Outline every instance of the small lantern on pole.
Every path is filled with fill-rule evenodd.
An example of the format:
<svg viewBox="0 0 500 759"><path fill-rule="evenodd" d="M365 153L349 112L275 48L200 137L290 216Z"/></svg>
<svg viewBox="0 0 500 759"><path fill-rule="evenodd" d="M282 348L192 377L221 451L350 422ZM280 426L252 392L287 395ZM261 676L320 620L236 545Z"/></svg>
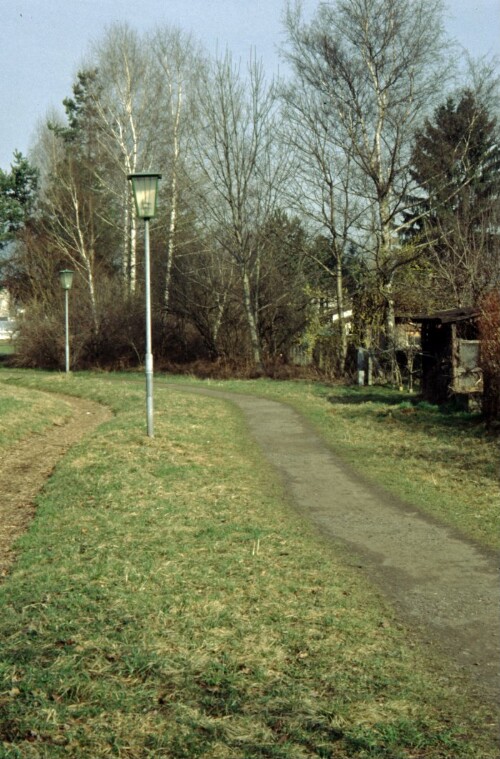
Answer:
<svg viewBox="0 0 500 759"><path fill-rule="evenodd" d="M145 221L145 254L144 258L145 274L146 320L146 349L145 364L146 388L147 433L149 437L154 437L153 412L153 359L152 350L151 317L150 266L149 221L155 216L156 212L158 189L158 182L161 178L161 174L149 172L128 175L128 179L132 182L132 186L137 216Z"/></svg>
<svg viewBox="0 0 500 759"><path fill-rule="evenodd" d="M74 271L67 269L59 271L60 284L65 293L65 369L66 375L69 375L70 369L69 336L69 290L71 289L74 275Z"/></svg>

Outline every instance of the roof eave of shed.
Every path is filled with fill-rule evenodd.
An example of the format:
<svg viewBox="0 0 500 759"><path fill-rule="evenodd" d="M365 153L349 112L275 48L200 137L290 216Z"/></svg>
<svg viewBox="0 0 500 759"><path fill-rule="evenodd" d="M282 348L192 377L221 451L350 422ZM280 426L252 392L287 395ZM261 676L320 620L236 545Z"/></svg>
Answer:
<svg viewBox="0 0 500 759"><path fill-rule="evenodd" d="M470 320L474 320L479 317L480 313L479 309L471 307L465 308L458 308L435 312L430 314L418 314L411 317L412 321L419 323L426 322L432 322L444 324L453 323Z"/></svg>

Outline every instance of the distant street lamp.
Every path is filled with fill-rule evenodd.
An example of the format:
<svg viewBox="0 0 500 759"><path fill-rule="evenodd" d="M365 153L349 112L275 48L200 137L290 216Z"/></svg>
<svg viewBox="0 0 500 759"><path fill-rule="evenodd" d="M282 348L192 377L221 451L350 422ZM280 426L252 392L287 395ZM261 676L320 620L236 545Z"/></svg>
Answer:
<svg viewBox="0 0 500 759"><path fill-rule="evenodd" d="M65 292L65 370L67 376L70 370L69 338L69 291L72 286L74 271L66 269L59 272L60 283L62 288Z"/></svg>
<svg viewBox="0 0 500 759"><path fill-rule="evenodd" d="M146 348L145 365L146 389L147 433L149 437L154 437L153 416L153 363L151 329L151 304L150 279L149 220L155 216L156 212L158 184L161 174L155 173L129 174L127 179L131 180L135 203L137 216L145 221L145 286L146 308Z"/></svg>

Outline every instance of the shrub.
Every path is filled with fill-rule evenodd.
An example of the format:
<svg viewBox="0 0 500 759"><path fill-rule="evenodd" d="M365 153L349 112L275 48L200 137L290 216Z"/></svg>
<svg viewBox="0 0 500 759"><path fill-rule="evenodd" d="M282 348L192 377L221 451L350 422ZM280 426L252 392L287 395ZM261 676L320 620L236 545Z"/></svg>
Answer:
<svg viewBox="0 0 500 759"><path fill-rule="evenodd" d="M481 361L484 385L483 402L483 413L487 421L500 420L500 292L492 291L482 300L479 327L481 346Z"/></svg>

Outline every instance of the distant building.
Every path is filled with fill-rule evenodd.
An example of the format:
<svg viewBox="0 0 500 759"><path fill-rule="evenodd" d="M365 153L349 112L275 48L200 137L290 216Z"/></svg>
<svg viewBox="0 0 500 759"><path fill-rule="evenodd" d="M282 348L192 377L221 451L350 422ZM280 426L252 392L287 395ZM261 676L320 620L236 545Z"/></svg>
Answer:
<svg viewBox="0 0 500 759"><path fill-rule="evenodd" d="M10 313L10 299L8 291L5 289L0 289L0 318L5 318L9 317Z"/></svg>
<svg viewBox="0 0 500 759"><path fill-rule="evenodd" d="M12 316L10 297L8 291L4 289L0 289L0 340L5 340L9 339L13 336L16 329L16 321Z"/></svg>
<svg viewBox="0 0 500 759"><path fill-rule="evenodd" d="M425 399L431 403L437 404L445 402L453 396L467 401L466 406L475 398L480 398L483 390L483 379L480 364L480 347L478 330L479 310L474 308L458 308L425 315L412 316L412 321L421 324L422 377L422 393Z"/></svg>

